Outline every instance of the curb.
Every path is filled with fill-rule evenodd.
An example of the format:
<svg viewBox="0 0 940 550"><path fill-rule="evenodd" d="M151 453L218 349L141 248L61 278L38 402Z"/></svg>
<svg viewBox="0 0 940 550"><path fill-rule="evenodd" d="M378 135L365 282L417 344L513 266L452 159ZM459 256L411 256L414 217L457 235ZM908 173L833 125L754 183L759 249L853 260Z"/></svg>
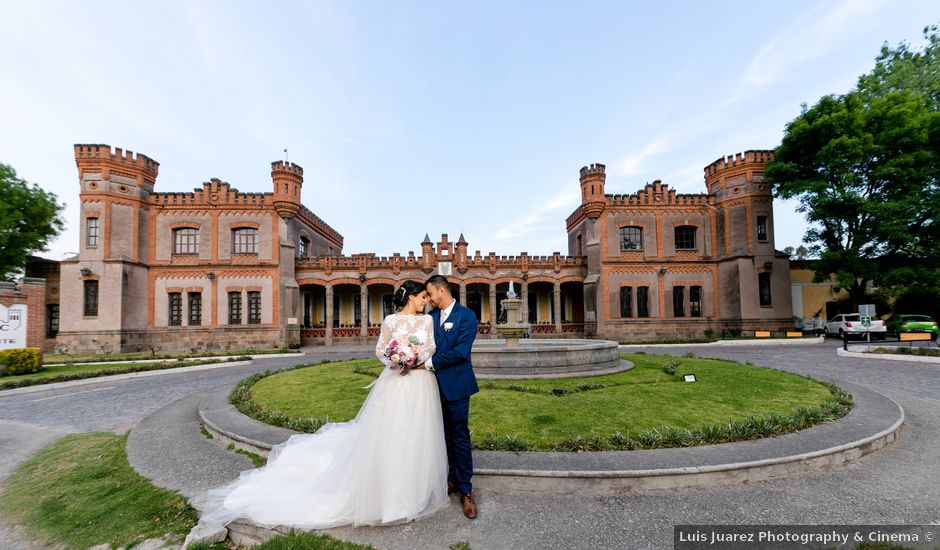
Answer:
<svg viewBox="0 0 940 550"><path fill-rule="evenodd" d="M940 357L893 354L876 354L848 351L845 350L841 347L836 348L837 356L850 358L907 362L912 362L934 364L940 364Z"/></svg>
<svg viewBox="0 0 940 550"><path fill-rule="evenodd" d="M620 344L619 349L663 347L679 347L724 346L746 346L769 345L773 346L796 345L815 345L825 343L825 338L822 336L811 338L775 339L770 338L764 339L742 340L720 340L715 342L693 343L657 344Z"/></svg>
<svg viewBox="0 0 940 550"><path fill-rule="evenodd" d="M236 362L216 363L163 369L105 376L98 376L69 381L35 385L5 390L0 390L0 398L17 395L35 393L52 389L59 389L105 382L111 382L137 378L142 378L169 374L191 372L221 368L248 365L254 361L238 361Z"/></svg>
<svg viewBox="0 0 940 550"><path fill-rule="evenodd" d="M123 360L92 362L63 363L45 364L43 366L53 367L62 366L106 365L109 364L141 364L165 362L179 359L175 358L136 360ZM249 357L252 359L294 357L292 356L304 357L305 353L286 353L284 354L228 355L195 357L183 357L184 360L216 360L235 359L239 357Z"/></svg>
<svg viewBox="0 0 940 550"><path fill-rule="evenodd" d="M855 386L859 398L853 411L841 419L798 432L774 438L686 448L588 453L518 453L491 451L475 452L475 462L482 464L474 473L474 486L495 491L553 492L604 494L628 491L707 486L758 481L834 467L878 450L896 439L905 419L904 410L897 402L871 389ZM241 414L226 399L232 386L226 386L224 393L214 389L199 405L199 420L212 435L227 444L265 456L271 448L297 432L264 424ZM865 421L864 412L857 412L862 405L875 412L869 415L885 422L874 433L856 434L860 420ZM827 447L833 432L843 428L848 432L849 442ZM558 458L566 463L557 469L538 468L540 458ZM722 455L741 456L739 449L755 456L772 455L757 459L724 461ZM618 464L630 462L645 464L660 462L658 467L617 469ZM693 464L696 460L709 463L686 466L668 466L668 464ZM253 436L237 433L250 430ZM759 446L770 448L756 451Z"/></svg>

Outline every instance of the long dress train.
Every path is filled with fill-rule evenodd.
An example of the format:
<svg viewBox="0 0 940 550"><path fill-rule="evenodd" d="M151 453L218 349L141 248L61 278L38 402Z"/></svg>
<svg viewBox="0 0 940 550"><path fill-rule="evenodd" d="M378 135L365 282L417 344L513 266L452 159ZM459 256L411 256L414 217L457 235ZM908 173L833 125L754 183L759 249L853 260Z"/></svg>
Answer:
<svg viewBox="0 0 940 550"><path fill-rule="evenodd" d="M372 525L404 522L434 513L450 503L446 493L447 461L439 393L434 374L421 368L404 375L384 357L384 351L393 337L404 341L413 334L424 344L419 355L421 363L434 353L433 322L430 316L393 314L383 321L375 355L386 365L354 420L323 425L316 433L296 435L272 449L266 466L242 472L239 479L227 486L209 491L200 524L202 528L221 527L237 519L246 519L262 527L288 526L306 529L326 528L344 525Z"/></svg>

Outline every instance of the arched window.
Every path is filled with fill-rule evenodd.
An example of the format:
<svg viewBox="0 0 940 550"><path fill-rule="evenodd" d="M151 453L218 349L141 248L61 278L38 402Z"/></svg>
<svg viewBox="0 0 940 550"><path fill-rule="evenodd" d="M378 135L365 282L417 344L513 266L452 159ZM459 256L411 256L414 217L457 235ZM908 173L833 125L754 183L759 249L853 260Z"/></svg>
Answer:
<svg viewBox="0 0 940 550"><path fill-rule="evenodd" d="M675 229L675 248L678 250L693 250L697 248L696 239L696 227L692 226L677 226Z"/></svg>
<svg viewBox="0 0 940 550"><path fill-rule="evenodd" d="M254 228L238 228L233 230L232 247L232 252L238 254L258 254L258 229Z"/></svg>
<svg viewBox="0 0 940 550"><path fill-rule="evenodd" d="M298 258L304 258L308 256L310 248L310 241L305 236L299 237L298 250Z"/></svg>

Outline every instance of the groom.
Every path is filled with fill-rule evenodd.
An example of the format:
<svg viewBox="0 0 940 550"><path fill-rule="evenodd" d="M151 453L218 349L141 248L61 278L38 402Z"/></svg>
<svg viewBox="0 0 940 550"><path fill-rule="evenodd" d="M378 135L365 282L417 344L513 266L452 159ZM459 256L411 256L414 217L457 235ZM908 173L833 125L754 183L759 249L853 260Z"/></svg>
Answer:
<svg viewBox="0 0 940 550"><path fill-rule="evenodd" d="M445 437L449 467L447 493L460 492L464 516L474 519L478 512L471 486L471 477L473 472L470 435L468 423L470 396L479 391L471 362L471 349L477 333L477 320L474 313L454 300L447 279L441 275L434 275L427 280L426 288L433 310L429 313L434 321L436 350L433 356L425 364L426 368L434 372L437 378L441 397Z"/></svg>

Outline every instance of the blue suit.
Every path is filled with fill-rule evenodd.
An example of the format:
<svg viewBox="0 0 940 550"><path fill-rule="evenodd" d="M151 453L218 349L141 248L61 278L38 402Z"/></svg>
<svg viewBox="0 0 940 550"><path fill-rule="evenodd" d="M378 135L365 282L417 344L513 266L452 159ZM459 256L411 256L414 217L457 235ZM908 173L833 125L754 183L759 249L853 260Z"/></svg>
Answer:
<svg viewBox="0 0 940 550"><path fill-rule="evenodd" d="M456 302L445 322L452 325L448 331L440 323L441 309L435 309L429 312L434 322L436 350L430 362L436 375L441 396L445 436L449 466L448 481L456 484L460 493L472 493L471 479L473 470L470 436L468 421L470 396L479 391L471 361L471 349L477 333L477 321L475 313Z"/></svg>

